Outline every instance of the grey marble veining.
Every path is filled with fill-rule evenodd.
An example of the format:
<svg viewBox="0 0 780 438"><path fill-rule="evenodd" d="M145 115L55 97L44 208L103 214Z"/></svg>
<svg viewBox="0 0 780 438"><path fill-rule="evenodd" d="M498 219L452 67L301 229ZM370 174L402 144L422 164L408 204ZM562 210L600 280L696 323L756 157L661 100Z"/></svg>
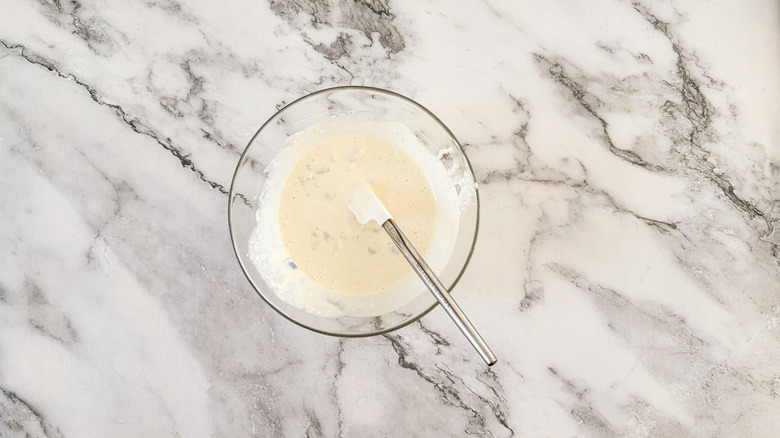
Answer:
<svg viewBox="0 0 780 438"><path fill-rule="evenodd" d="M123 3L13 0L0 6L0 431L1 437L398 436L777 436L780 430L780 127L780 8L775 1L717 4L701 1L641 2L555 2L267 1ZM472 263L456 289L458 301L498 355L499 364L487 369L439 308L409 328L363 340L324 337L295 326L274 313L250 288L233 255L227 227L227 191L240 153L257 128L280 107L309 92L345 83L384 87L416 99L442 119L464 145L480 183L481 229Z"/></svg>

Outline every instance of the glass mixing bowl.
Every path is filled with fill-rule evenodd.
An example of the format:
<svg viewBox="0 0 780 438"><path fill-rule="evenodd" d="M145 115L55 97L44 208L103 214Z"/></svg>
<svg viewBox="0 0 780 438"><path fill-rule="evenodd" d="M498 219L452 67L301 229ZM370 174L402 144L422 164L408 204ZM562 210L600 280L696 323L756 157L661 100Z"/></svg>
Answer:
<svg viewBox="0 0 780 438"><path fill-rule="evenodd" d="M280 152L290 146L290 137L316 124L335 120L349 124L397 122L405 125L436 158L452 177L458 197L459 215L457 237L448 263L438 277L450 292L466 269L475 246L479 219L479 201L476 181L471 166L463 149L448 128L428 110L411 99L389 91L368 87L348 86L322 90L296 100L277 112L254 135L240 158L232 180L229 197L228 218L233 246L242 270L258 294L274 309L292 322L316 332L336 336L354 337L375 335L398 329L419 319L435 307L437 302L421 281L418 285L419 293L411 302L393 311L373 316L345 316L329 318L312 314L291 305L279 298L260 273L249 256L250 237L257 223L257 213L260 207L259 200L265 184L265 169Z"/></svg>

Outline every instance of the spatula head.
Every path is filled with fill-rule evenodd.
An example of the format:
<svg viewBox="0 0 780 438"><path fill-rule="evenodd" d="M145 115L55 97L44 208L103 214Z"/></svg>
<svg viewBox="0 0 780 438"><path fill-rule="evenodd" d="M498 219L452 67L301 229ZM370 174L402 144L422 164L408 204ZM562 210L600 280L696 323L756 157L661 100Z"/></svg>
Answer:
<svg viewBox="0 0 780 438"><path fill-rule="evenodd" d="M381 225L386 221L392 218L390 214L382 203L368 186L362 182L356 188L351 199L348 203L348 207L359 223L366 224L371 221L374 221Z"/></svg>

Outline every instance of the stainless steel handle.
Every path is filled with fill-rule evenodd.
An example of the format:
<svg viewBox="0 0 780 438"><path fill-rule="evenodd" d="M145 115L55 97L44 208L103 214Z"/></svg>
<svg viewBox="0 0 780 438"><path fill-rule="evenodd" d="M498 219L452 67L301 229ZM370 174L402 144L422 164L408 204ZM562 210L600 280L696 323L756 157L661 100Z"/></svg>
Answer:
<svg viewBox="0 0 780 438"><path fill-rule="evenodd" d="M496 364L497 358L493 353L443 285L414 247L398 227L393 219L387 219L382 226L424 283L454 322L487 364L489 366Z"/></svg>

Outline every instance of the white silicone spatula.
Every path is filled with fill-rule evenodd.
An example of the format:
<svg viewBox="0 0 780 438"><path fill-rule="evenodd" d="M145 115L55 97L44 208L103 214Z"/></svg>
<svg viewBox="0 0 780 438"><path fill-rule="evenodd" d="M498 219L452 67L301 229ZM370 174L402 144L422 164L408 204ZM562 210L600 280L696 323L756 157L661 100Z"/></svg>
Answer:
<svg viewBox="0 0 780 438"><path fill-rule="evenodd" d="M371 221L375 221L385 230L426 286L487 364L491 366L495 364L497 359L493 353L443 285L438 278L397 225L388 211L367 185L359 183L348 206L359 223L366 224Z"/></svg>

